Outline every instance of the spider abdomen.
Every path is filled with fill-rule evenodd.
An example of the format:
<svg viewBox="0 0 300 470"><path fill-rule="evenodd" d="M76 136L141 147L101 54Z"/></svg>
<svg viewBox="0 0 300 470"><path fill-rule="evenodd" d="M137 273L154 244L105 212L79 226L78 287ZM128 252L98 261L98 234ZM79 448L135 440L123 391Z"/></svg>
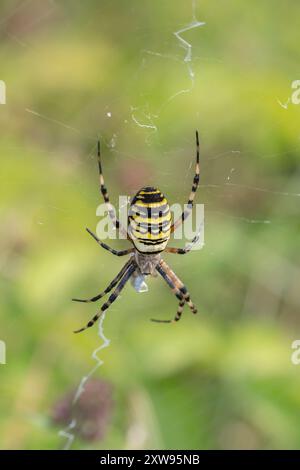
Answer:
<svg viewBox="0 0 300 470"><path fill-rule="evenodd" d="M143 187L134 197L130 206L128 220L128 228L129 234L137 250L142 253L157 253L164 250L170 237L171 219L171 214L168 202L164 195L159 189L152 187Z"/></svg>

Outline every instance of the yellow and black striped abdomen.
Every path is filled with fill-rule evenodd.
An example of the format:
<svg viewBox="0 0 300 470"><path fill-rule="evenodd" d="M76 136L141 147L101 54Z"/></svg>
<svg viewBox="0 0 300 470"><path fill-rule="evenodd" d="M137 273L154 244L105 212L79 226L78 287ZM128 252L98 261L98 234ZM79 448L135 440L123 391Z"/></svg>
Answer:
<svg viewBox="0 0 300 470"><path fill-rule="evenodd" d="M163 251L167 244L170 237L171 215L169 206L167 200L160 190L152 187L144 187L134 197L130 206L128 220L128 226L129 234L137 250L143 253L153 253Z"/></svg>

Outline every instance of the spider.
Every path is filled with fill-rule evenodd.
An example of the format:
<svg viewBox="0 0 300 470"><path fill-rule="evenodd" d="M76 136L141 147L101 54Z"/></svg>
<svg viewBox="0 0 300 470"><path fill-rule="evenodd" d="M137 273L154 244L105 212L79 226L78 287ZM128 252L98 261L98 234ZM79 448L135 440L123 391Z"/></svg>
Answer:
<svg viewBox="0 0 300 470"><path fill-rule="evenodd" d="M166 282L179 301L176 314L174 320L150 319L153 321L163 323L174 323L180 320L185 303L195 315L198 310L191 300L189 292L183 283L161 257L162 252L181 254L186 254L199 239L199 235L195 236L189 245L184 248L167 247L170 235L191 214L194 199L199 183L200 174L199 155L199 140L198 131L196 131L196 162L194 179L186 208L175 222L171 224L171 214L167 200L161 191L153 187L144 187L137 192L130 204L128 219L128 230L122 227L110 202L102 171L100 144L99 139L97 149L100 185L100 189L109 215L116 229L124 233L133 246L127 249L119 251L112 248L100 240L90 229L86 229L102 248L117 256L131 255L128 260L117 275L103 292L89 299L71 299L78 302L96 302L115 288L107 300L101 307L100 311L84 327L74 332L79 333L93 326L102 314L117 298L129 279L135 284L144 279L144 276L160 274Z"/></svg>

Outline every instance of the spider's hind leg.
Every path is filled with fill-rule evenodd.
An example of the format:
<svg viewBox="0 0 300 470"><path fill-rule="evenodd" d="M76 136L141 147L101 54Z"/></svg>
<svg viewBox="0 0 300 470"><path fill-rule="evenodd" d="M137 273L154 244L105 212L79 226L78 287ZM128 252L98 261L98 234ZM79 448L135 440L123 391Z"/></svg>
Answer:
<svg viewBox="0 0 300 470"><path fill-rule="evenodd" d="M73 298L72 301L82 302L86 303L95 302L111 291L113 287L114 288L125 273L128 267L131 262L131 259L126 263L121 270L104 291L97 295L91 298L87 299L83 299Z"/></svg>
<svg viewBox="0 0 300 470"><path fill-rule="evenodd" d="M107 301L103 304L100 310L94 316L86 325L86 326L78 330L74 331L74 333L78 333L83 331L93 326L95 323L100 317L104 311L108 309L113 302L117 299L120 293L131 276L135 270L136 268L136 264L131 259L131 262L122 278L119 282L116 288L109 297Z"/></svg>
<svg viewBox="0 0 300 470"><path fill-rule="evenodd" d="M174 323L180 320L183 310L185 302L185 300L180 300L176 314L173 320L165 320L155 319L151 319L151 321L159 323Z"/></svg>
<svg viewBox="0 0 300 470"><path fill-rule="evenodd" d="M168 265L165 261L161 260L159 264L158 264L156 268L158 272L163 278L167 283L172 290L172 291L180 301L176 315L173 322L179 321L182 313L184 304L187 303L192 312L195 314L197 313L197 308L190 299L190 295L187 289L184 285ZM172 320L165 321L157 320L152 320L165 323L172 323Z"/></svg>

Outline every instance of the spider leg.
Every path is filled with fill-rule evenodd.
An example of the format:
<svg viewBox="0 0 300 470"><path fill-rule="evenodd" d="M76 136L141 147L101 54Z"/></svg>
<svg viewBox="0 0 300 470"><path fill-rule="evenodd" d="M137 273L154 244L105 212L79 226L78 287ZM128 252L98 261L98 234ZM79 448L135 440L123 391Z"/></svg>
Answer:
<svg viewBox="0 0 300 470"><path fill-rule="evenodd" d="M171 227L171 232L174 232L183 222L190 214L192 210L194 198L199 184L200 174L200 165L199 161L200 159L199 138L198 131L196 131L196 162L195 173L193 181L192 189L188 199L187 208L182 212L181 217L174 222Z"/></svg>
<svg viewBox="0 0 300 470"><path fill-rule="evenodd" d="M131 264L132 260L130 258L117 275L111 282L105 290L96 296L93 297L89 299L83 299L73 298L72 301L83 302L87 303L91 302L94 302L98 300L108 293L114 288L125 273L128 268L129 264Z"/></svg>
<svg viewBox="0 0 300 470"><path fill-rule="evenodd" d="M98 160L99 176L100 190L104 200L109 215L115 227L123 233L126 237L126 238L130 240L129 236L128 238L127 230L122 227L116 215L116 212L114 208L110 202L110 200L107 189L105 185L102 169L101 157L100 140L98 140L97 145L97 154Z"/></svg>
<svg viewBox="0 0 300 470"><path fill-rule="evenodd" d="M99 312L88 322L86 326L78 330L74 331L74 333L78 333L83 331L93 326L94 324L99 318L103 312L109 308L109 307L117 298L127 282L135 270L137 265L132 260L125 274L113 292L109 297L107 301L103 304Z"/></svg>
<svg viewBox="0 0 300 470"><path fill-rule="evenodd" d="M101 241L89 228L86 228L87 232L94 238L99 245L108 251L117 256L123 256L128 254L133 253L134 249L135 248L131 248L123 250L116 250L110 247L106 244Z"/></svg>
<svg viewBox="0 0 300 470"><path fill-rule="evenodd" d="M180 301L177 313L173 321L171 320L162 321L160 320L152 320L154 321L170 323L171 322L175 322L180 319L184 304L187 303L190 308L194 314L197 313L197 309L190 299L190 295L184 285L167 264L162 259L158 265L157 265L156 269L163 278L167 283L173 292Z"/></svg>
<svg viewBox="0 0 300 470"><path fill-rule="evenodd" d="M191 300L189 292L188 292L186 287L184 284L167 264L164 260L161 260L158 267L161 269L162 267L163 272L167 275L176 288L183 296L186 302L193 313L195 314L197 313L197 309L196 307Z"/></svg>
<svg viewBox="0 0 300 470"><path fill-rule="evenodd" d="M186 245L184 248L166 247L165 252L179 254L185 254L191 251L192 247L198 242L199 238L199 234L197 234L193 239L190 244Z"/></svg>
<svg viewBox="0 0 300 470"><path fill-rule="evenodd" d="M151 319L151 321L159 323L173 323L180 320L183 311L184 303L185 305L185 300L180 300L178 307L177 312L175 316L174 320L167 320L155 319Z"/></svg>

